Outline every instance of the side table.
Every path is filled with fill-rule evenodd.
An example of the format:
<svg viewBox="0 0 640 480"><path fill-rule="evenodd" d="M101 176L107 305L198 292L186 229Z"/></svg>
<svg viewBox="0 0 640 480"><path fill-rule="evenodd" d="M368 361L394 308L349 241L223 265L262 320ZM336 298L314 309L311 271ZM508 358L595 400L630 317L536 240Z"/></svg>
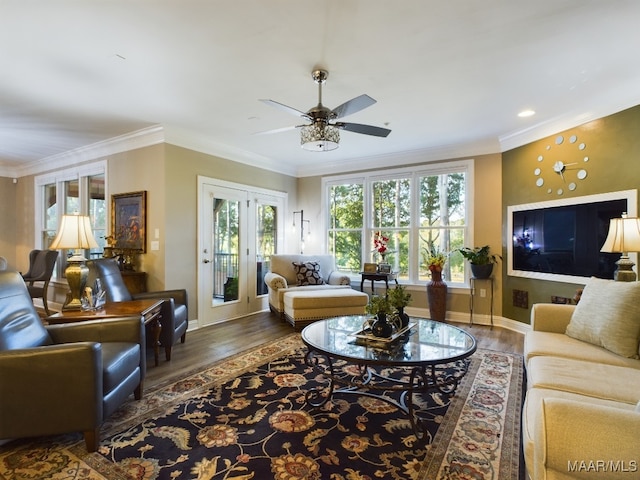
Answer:
<svg viewBox="0 0 640 480"><path fill-rule="evenodd" d="M153 336L154 355L155 365L159 365L160 334L162 326L161 323L161 308L164 302L164 299L141 299L137 300L118 302L109 302L104 304L100 309L91 311L77 310L62 311L46 318L46 321L51 324L55 324L68 323L128 316L139 316L143 317L145 325L149 325Z"/></svg>
<svg viewBox="0 0 640 480"><path fill-rule="evenodd" d="M374 281L385 281L386 291L388 291L389 285L389 280L394 280L396 285L398 286L397 273L366 272L360 272L361 276L361 292L365 291L364 290L364 281L371 281L371 286L372 294L374 291Z"/></svg>
<svg viewBox="0 0 640 480"><path fill-rule="evenodd" d="M474 300L476 293L476 282L490 282L490 315L491 329L493 326L493 314L494 292L494 277L482 278L470 277L470 320L469 322L470 326L473 326Z"/></svg>

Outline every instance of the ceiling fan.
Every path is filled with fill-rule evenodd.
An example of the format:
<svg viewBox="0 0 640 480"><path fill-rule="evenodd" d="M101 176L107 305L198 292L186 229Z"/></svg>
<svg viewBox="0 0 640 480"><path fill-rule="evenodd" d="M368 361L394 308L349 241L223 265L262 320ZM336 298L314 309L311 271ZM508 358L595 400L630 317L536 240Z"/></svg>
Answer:
<svg viewBox="0 0 640 480"><path fill-rule="evenodd" d="M322 104L322 86L326 81L329 73L325 70L317 69L312 72L312 79L318 84L319 98L317 105L306 112L301 111L270 99L261 99L260 101L296 116L301 117L312 123L268 131L262 133L274 133L300 127L302 148L311 151L329 151L338 148L340 139L339 129L356 133L381 137L387 137L392 130L370 125L335 121L341 118L364 109L376 103L374 99L365 94L356 97L340 105L333 110L326 107Z"/></svg>

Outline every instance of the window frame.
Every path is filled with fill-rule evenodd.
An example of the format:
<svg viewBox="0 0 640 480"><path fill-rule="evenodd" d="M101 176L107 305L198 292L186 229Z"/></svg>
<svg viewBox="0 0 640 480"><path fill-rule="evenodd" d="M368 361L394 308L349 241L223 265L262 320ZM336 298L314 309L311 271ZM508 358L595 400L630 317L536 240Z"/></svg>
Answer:
<svg viewBox="0 0 640 480"><path fill-rule="evenodd" d="M364 192L363 219L362 237L365 244L372 236L374 231L372 214L373 210L373 182L403 179L408 178L411 183L411 196L410 227L393 227L389 229L408 229L411 240L418 237L416 233L419 228L420 208L420 193L418 185L420 177L457 173L465 173L465 220L464 231L465 245L473 245L474 219L473 210L474 188L474 159L432 163L406 167L323 177L322 182L322 212L321 217L324 223L325 241L325 250L329 251L330 210L330 190L333 186L351 183L362 183ZM416 260L420 258L418 242L411 241L409 251L409 265L408 280L401 282L410 285L425 285L427 281L419 280L419 269ZM452 288L469 288L470 268L465 261L464 266L464 283L447 281ZM361 265L369 261L368 254L363 247L361 254ZM353 281L360 280L359 275L350 274Z"/></svg>
<svg viewBox="0 0 640 480"><path fill-rule="evenodd" d="M56 199L58 224L56 229L57 233L63 214L65 214L65 198L64 183L70 181L78 181L80 215L88 215L89 201L89 195L88 180L90 176L104 175L105 183L105 197L106 217L110 216L108 199L107 164L106 160L95 162L50 172L34 177L34 244L36 249L42 249L46 247L43 243L43 232L45 228L45 218L44 205L45 185L56 184ZM66 262L58 260L52 278L58 280L64 278L64 269ZM104 227L108 231L109 225Z"/></svg>

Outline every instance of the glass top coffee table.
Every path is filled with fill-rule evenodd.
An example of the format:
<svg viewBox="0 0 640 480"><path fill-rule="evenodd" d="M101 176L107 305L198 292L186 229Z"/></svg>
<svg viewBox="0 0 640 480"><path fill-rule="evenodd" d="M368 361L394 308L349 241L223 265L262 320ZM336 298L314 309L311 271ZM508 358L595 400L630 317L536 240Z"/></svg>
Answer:
<svg viewBox="0 0 640 480"><path fill-rule="evenodd" d="M306 363L328 379L328 385L308 390L306 398L310 405L318 407L329 401L335 393L353 393L375 397L395 405L408 415L416 435L421 438L422 429L420 420L416 415L413 398L415 393L423 393L434 389L447 394L453 394L468 368L468 358L477 350L476 341L473 336L459 328L437 321L412 317L410 321L411 328L392 341L381 339L365 338L360 334L368 316L344 316L317 321L305 327L302 332L302 339L308 350L305 359ZM398 401L387 394L390 392L401 392Z"/></svg>

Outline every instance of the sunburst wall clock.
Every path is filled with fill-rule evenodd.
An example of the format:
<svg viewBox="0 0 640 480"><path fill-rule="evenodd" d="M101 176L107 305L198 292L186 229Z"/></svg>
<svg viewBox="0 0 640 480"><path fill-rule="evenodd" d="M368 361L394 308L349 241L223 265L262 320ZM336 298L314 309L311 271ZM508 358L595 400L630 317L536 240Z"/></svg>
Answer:
<svg viewBox="0 0 640 480"><path fill-rule="evenodd" d="M546 145L546 153L538 155L537 164L534 169L535 185L540 188L545 188L548 194L562 195L567 191L575 191L578 187L579 183L587 178L587 166L590 159L586 153L587 145L583 142L578 142L578 135L571 135L567 140L561 135L556 135L553 145Z"/></svg>

